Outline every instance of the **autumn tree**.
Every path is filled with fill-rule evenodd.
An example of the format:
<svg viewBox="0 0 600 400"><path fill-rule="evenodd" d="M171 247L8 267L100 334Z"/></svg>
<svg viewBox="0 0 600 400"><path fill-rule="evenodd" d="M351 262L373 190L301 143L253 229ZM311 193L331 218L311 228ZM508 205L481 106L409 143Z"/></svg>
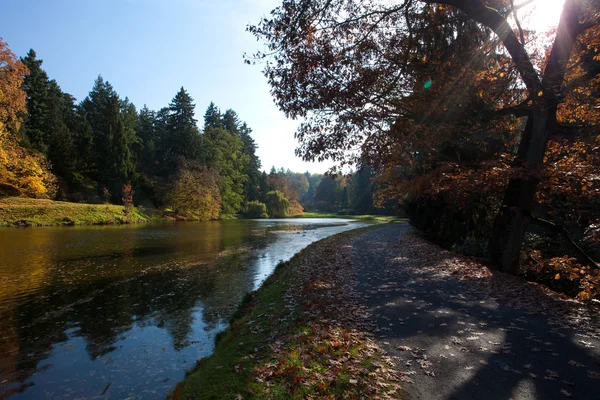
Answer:
<svg viewBox="0 0 600 400"><path fill-rule="evenodd" d="M49 172L47 162L41 154L31 152L19 144L18 132L22 121L21 117L26 111L26 92L22 90L23 78L28 72L27 67L22 64L10 50L5 42L0 39L0 194L9 195L24 195L32 197L50 197L54 195L55 189L55 177Z"/></svg>
<svg viewBox="0 0 600 400"><path fill-rule="evenodd" d="M182 160L178 169L177 177L170 192L169 199L169 204L174 212L189 219L200 220L207 220L218 219L221 211L220 180L218 172L194 162Z"/></svg>
<svg viewBox="0 0 600 400"><path fill-rule="evenodd" d="M573 131L560 120L560 110L573 97L586 94L598 80L597 33L599 15L597 3L579 0L566 0L556 34L547 53L538 55L528 45L529 33L508 22L518 8L508 1L461 0L423 1L285 0L270 16L248 30L266 43L267 51L256 56L265 61L265 72L277 104L290 118L306 118L296 134L301 144L296 152L307 160L333 159L342 165L354 162L361 156L390 172L400 166L411 165L418 174L418 168L430 168L428 162L446 154L456 159L464 159L463 151L456 146L472 140L468 132L482 132L493 127L479 142L490 148L490 153L510 152L513 142L516 148L502 202L496 217L489 245L489 257L505 270L515 273L525 232L532 218L532 210L541 178L540 173L550 136ZM587 107L572 106L581 112L598 113L590 99ZM522 133L516 135L520 117L527 117ZM497 145L489 141L490 133L500 141Z"/></svg>

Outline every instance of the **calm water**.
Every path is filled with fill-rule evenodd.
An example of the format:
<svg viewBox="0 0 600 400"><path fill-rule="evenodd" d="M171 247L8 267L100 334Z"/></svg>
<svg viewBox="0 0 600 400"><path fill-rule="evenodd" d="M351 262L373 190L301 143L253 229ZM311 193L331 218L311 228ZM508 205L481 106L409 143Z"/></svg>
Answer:
<svg viewBox="0 0 600 400"><path fill-rule="evenodd" d="M184 376L185 370L193 367L196 360L211 353L215 334L226 328L226 322L245 292L256 289L273 270L279 260L286 260L313 241L365 224L344 220L294 220L230 221L139 226L12 229L0 229L0 398L22 399L59 398L163 398Z"/></svg>

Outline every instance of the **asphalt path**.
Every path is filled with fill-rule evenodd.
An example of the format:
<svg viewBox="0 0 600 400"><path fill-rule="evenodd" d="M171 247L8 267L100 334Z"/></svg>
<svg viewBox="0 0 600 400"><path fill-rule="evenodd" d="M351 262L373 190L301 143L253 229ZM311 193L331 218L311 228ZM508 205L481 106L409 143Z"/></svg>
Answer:
<svg viewBox="0 0 600 400"><path fill-rule="evenodd" d="M490 271L480 265L441 249L420 238L408 225L391 225L379 229L368 231L355 241L352 255L361 301L371 310L374 335L378 343L385 351L406 380L404 398L433 400L438 399L600 399L600 342L598 310L548 293L517 278Z"/></svg>

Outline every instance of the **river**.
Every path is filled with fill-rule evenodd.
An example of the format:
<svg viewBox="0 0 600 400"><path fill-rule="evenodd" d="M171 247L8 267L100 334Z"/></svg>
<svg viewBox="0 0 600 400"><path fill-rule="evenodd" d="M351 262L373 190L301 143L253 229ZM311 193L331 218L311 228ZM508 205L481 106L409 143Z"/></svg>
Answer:
<svg viewBox="0 0 600 400"><path fill-rule="evenodd" d="M196 361L212 353L215 335L227 327L227 321L245 293L258 288L280 260L287 260L310 243L337 233L366 225L361 222L336 219L294 219L290 220L246 220L130 226L0 229L0 398L22 399L125 398L164 398L194 365Z"/></svg>

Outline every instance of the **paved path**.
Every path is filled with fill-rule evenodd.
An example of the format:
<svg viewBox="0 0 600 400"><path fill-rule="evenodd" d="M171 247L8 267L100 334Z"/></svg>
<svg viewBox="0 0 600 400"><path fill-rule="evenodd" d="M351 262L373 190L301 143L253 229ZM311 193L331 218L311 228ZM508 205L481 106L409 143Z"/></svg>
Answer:
<svg viewBox="0 0 600 400"><path fill-rule="evenodd" d="M354 243L353 259L359 282L359 293L372 312L376 339L396 363L397 370L414 383L404 383L408 399L587 399L600 400L600 342L597 328L600 324L589 314L589 308L551 296L521 280L501 274L480 274L486 268L460 265L468 262L438 248L417 237L407 225L392 225L367 232ZM582 330L565 326L565 318L575 325L583 323Z"/></svg>

